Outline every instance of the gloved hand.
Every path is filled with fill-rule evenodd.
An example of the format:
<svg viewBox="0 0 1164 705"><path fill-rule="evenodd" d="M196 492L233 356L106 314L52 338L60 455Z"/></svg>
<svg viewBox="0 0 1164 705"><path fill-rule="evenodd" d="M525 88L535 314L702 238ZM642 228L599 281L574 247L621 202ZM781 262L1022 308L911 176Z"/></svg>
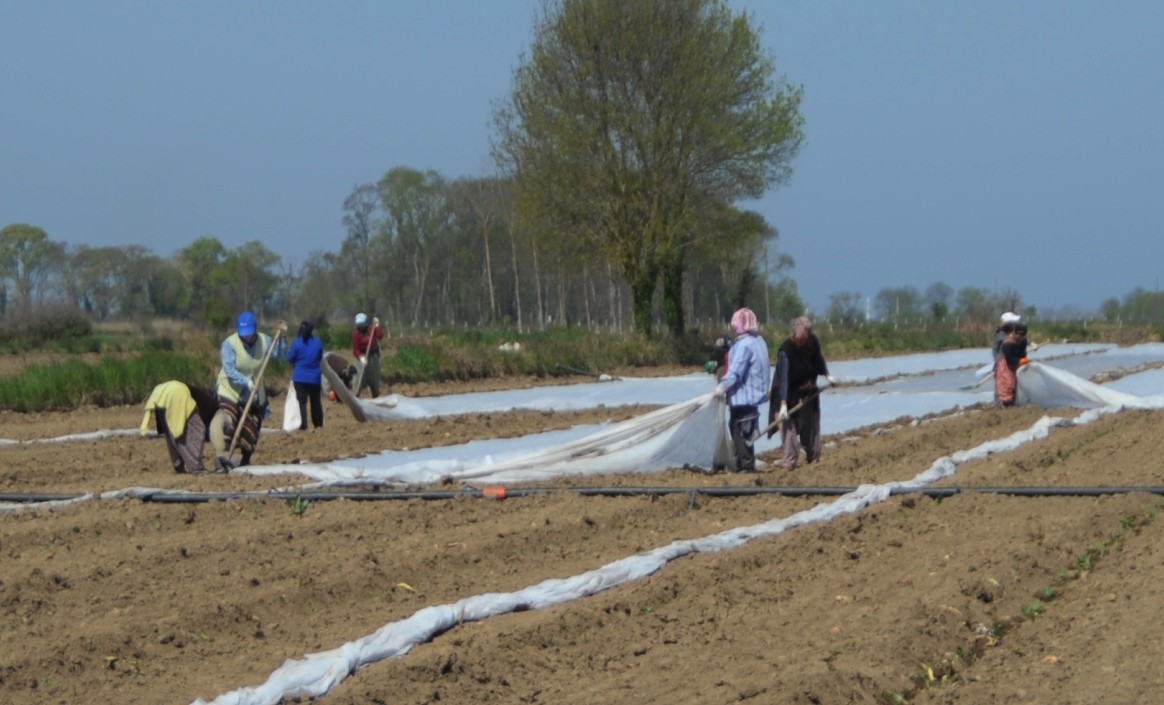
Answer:
<svg viewBox="0 0 1164 705"><path fill-rule="evenodd" d="M716 386L714 393L715 397L719 399L725 399L727 391L723 384Z"/></svg>
<svg viewBox="0 0 1164 705"><path fill-rule="evenodd" d="M828 382L830 386L834 386L838 383L835 377L831 375L826 375L826 379Z"/></svg>
<svg viewBox="0 0 1164 705"><path fill-rule="evenodd" d="M256 390L256 385L254 380L248 379L247 381L247 385L246 389L249 395L253 395Z"/></svg>
<svg viewBox="0 0 1164 705"><path fill-rule="evenodd" d="M781 402L779 411L777 417L777 422L783 422L788 420L789 416L788 410L786 402Z"/></svg>
<svg viewBox="0 0 1164 705"><path fill-rule="evenodd" d="M373 327L380 327L380 320L378 317L374 317L373 320Z"/></svg>
<svg viewBox="0 0 1164 705"><path fill-rule="evenodd" d="M714 373L716 365L714 361L708 361L704 366L705 371L710 374Z"/></svg>
<svg viewBox="0 0 1164 705"><path fill-rule="evenodd" d="M367 357L365 356L361 356L358 358L359 362L363 365L367 365Z"/></svg>
<svg viewBox="0 0 1164 705"><path fill-rule="evenodd" d="M1019 361L1019 366L1023 366L1028 364L1030 360L1026 357L1022 357Z"/></svg>
<svg viewBox="0 0 1164 705"><path fill-rule="evenodd" d="M285 320L278 320L278 329L279 333L286 335L288 328L288 326Z"/></svg>

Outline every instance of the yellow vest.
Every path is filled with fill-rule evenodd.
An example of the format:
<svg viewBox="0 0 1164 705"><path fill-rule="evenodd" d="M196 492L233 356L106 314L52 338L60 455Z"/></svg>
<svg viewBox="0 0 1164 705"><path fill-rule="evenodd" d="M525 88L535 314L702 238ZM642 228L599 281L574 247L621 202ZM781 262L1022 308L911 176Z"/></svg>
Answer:
<svg viewBox="0 0 1164 705"><path fill-rule="evenodd" d="M261 367L265 352L271 344L271 338L264 334L259 333L255 345L255 356L247 352L246 347L236 331L227 340L236 353L236 367L241 374L253 380ZM216 391L219 397L227 399L237 404L240 400L242 389L237 389L233 386L224 369L220 368L217 378ZM262 405L266 403L266 395L264 385L259 385L255 404Z"/></svg>

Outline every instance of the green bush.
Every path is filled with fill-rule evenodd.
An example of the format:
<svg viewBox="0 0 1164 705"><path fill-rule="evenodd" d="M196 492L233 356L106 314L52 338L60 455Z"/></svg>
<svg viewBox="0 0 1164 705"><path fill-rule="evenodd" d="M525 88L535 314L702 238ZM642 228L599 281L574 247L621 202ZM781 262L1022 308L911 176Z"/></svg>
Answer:
<svg viewBox="0 0 1164 705"><path fill-rule="evenodd" d="M45 349L68 353L97 352L101 346L93 336L93 328L89 318L79 311L69 308L41 307L32 312L25 313L13 312L0 328L0 347L13 352L24 352L40 349Z"/></svg>
<svg viewBox="0 0 1164 705"><path fill-rule="evenodd" d="M381 365L382 375L386 377L389 382L410 381L434 381L441 378L441 366L436 355L429 346L413 343L407 343L399 346L393 355L386 359L382 353Z"/></svg>
<svg viewBox="0 0 1164 705"><path fill-rule="evenodd" d="M78 360L69 360L55 364L29 366L18 378L0 378L0 408L24 412L73 409L90 404L101 407L141 403L158 383L173 379L208 387L212 381L212 372L192 356L157 353L144 353L130 358L103 357L98 363L90 365Z"/></svg>

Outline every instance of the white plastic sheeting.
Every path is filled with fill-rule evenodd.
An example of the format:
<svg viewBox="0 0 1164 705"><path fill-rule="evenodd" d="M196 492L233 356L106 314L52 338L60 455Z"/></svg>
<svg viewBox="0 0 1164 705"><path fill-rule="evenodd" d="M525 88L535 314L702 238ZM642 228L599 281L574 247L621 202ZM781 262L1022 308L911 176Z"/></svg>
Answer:
<svg viewBox="0 0 1164 705"><path fill-rule="evenodd" d="M1020 368L1018 372L1018 386L1017 403L1021 406L1032 404L1044 408L1052 408L1072 406L1079 408L1119 405L1125 406L1139 404L1139 398L1133 395L1109 389L1048 365L1033 362Z"/></svg>
<svg viewBox="0 0 1164 705"><path fill-rule="evenodd" d="M503 411L515 408L557 410L651 404L675 406L615 425L584 426L514 439L477 440L459 445L415 450L393 450L352 460L294 466L294 470L315 483L300 489L362 484L428 484L451 477L478 482L521 482L563 473L647 472L668 467L707 467L709 454L722 447L722 440L708 440L708 428L723 430L720 423L707 423L706 408L715 378L702 373L669 378L627 378L604 382L416 399L392 395L369 401L347 396L352 405L374 419L419 418L436 415ZM830 368L846 385L822 393L822 433L833 435L903 417L915 418L990 401L990 385L967 392L959 388L972 380L973 366L990 355L989 350L969 350L832 363ZM1103 387L1066 373L1077 369L1089 373L1135 370L1164 363L1164 344L1149 344L1122 348L1094 345L1044 345L1038 355L1054 361L1054 366L1032 363L1020 372L1020 400L1046 407L1155 404L1150 395L1164 393L1164 369L1137 372ZM136 434L136 429L94 432L26 442L59 442ZM236 470L257 475L286 474L289 466L250 466ZM759 453L774 450L780 439L762 437L756 442ZM0 512L27 509L28 505L0 505ZM340 383L334 385L341 396L348 390ZM614 442L623 437L636 442Z"/></svg>
<svg viewBox="0 0 1164 705"><path fill-rule="evenodd" d="M285 662L261 686L240 688L209 701L221 705L272 705L287 697L321 696L361 666L408 652L411 648L456 625L522 609L536 609L591 595L656 572L672 559L692 553L725 550L805 524L830 520L885 499L895 487L920 487L953 474L957 465L1043 438L1056 426L1085 424L1126 407L1164 408L1164 371L1156 369L1129 375L1108 386L1094 385L1067 370L1091 373L1164 363L1164 346L1138 346L1121 350L1100 346L1043 346L1040 358L1055 361L1055 366L1033 363L1019 372L1020 401L1048 407L1093 407L1071 420L1045 416L1030 428L936 460L927 469L908 481L869 486L794 515L693 540L680 541L619 560L573 577L547 580L511 593L488 593L422 609L410 617L328 651ZM357 405L371 419L385 420L521 408L562 410L626 404L665 404L663 408L627 422L548 433L521 439L477 441L453 447L393 452L352 461L294 468L324 484L392 480L425 483L449 477L462 480L512 482L545 478L556 473L623 472L705 464L710 453L724 444L722 406L709 395L714 383L708 375L697 374L675 378L643 380L625 379L599 383L418 400L393 395ZM917 417L990 400L989 387L968 393L957 388L971 380L966 372L989 357L989 351L958 352L836 363L829 367L840 380L865 383L828 391L822 396L824 432L831 434L907 416ZM137 433L133 430L104 431L46 440L67 441ZM159 490L131 488L102 495L103 499L141 495ZM254 474L285 473L288 467L245 467ZM760 439L759 450L775 448L775 440Z"/></svg>
<svg viewBox="0 0 1164 705"><path fill-rule="evenodd" d="M1071 420L1047 415L1026 430L936 459L931 466L908 481L861 487L835 500L786 517L693 540L679 541L604 565L600 568L569 578L548 580L511 593L486 593L447 604L424 608L405 620L385 625L374 633L337 648L283 663L261 686L242 688L222 695L210 702L216 705L272 705L287 697L314 697L322 695L362 666L407 653L411 648L456 625L523 609L538 609L588 596L654 573L671 560L691 553L729 550L754 539L775 536L796 527L856 512L872 503L885 500L895 487L921 487L954 474L957 465L1015 449L1026 443L1047 437L1054 427L1085 424L1126 407L1164 408L1164 395L1142 397L1106 388L1044 364L1033 363L1019 370L1024 402L1056 407L1094 407ZM505 468L506 472L528 469L534 454ZM626 441L630 434L612 436ZM194 705L206 705L206 701L196 700ZM564 450L553 451L561 458Z"/></svg>
<svg viewBox="0 0 1164 705"><path fill-rule="evenodd" d="M322 464L300 464L293 470L318 482L299 489L312 489L357 484L429 484L448 481L526 482L570 475L653 472L675 467L710 468L714 459L726 457L728 446L723 419L725 407L710 393L615 424L582 427L525 438L472 442L456 447L433 448L414 452L389 452L361 459ZM234 471L257 475L279 475L288 473L288 466L248 466Z"/></svg>
<svg viewBox="0 0 1164 705"><path fill-rule="evenodd" d="M28 510L49 508L50 509L67 507L68 506L87 502L93 500L93 495L89 493L86 493L73 497L65 499L40 501L32 505L25 503L0 502L0 514L7 513L13 513Z"/></svg>
<svg viewBox="0 0 1164 705"><path fill-rule="evenodd" d="M388 451L355 460L297 465L295 471L315 481L302 489L361 484L428 484L447 479L474 479L483 482L522 482L566 474L648 472L673 467L709 467L712 449L720 448L709 439L704 424L711 416L694 413L693 406L714 404L707 393L715 381L704 373L679 377L655 379L624 379L614 383L600 383L412 400L397 397L388 408L378 400L352 400L369 420L403 414L414 419L449 409L493 410L515 408L558 409L666 402L681 394L700 394L661 410L612 426L585 426L515 439L475 441L460 445L406 452ZM822 432L829 436L903 417L917 418L991 401L991 385L968 392L957 388L957 372L949 372L940 386L933 385L936 375L915 373L912 377L874 384L827 389L822 395ZM1095 384L1047 364L1033 362L1019 370L1020 403L1050 408L1141 404L1141 397ZM1139 365L1155 356L1164 363L1164 347L1146 354L1120 355L1114 359ZM286 466L256 466L238 469L254 475L285 475ZM760 453L778 449L779 438L760 437L755 445ZM941 362L967 361L966 353L943 353ZM681 430L669 425L687 412L694 416ZM877 362L878 372L900 369L901 363ZM865 375L860 362L848 363L855 378ZM1078 354L1093 355L1103 352L1092 345ZM635 438L636 443L615 444L614 438Z"/></svg>
<svg viewBox="0 0 1164 705"><path fill-rule="evenodd" d="M524 609L540 609L588 596L655 573L673 559L699 552L716 552L736 548L751 540L775 536L793 528L857 512L872 503L884 501L896 487L922 487L954 474L957 465L1015 449L1027 442L1047 437L1053 427L1088 424L1106 413L1115 413L1119 406L1109 406L1085 412L1073 420L1044 416L1029 429L936 459L929 468L907 481L865 486L834 500L792 515L751 526L736 528L703 538L680 541L609 563L599 568L568 578L547 580L511 593L485 593L447 604L423 608L407 619L390 623L371 634L328 651L308 655L302 659L286 661L259 686L241 688L208 701L213 705L274 705L286 697L316 697L324 694L357 669L384 659L404 655L413 647L459 624ZM193 705L207 705L207 701L199 699Z"/></svg>
<svg viewBox="0 0 1164 705"><path fill-rule="evenodd" d="M406 619L388 624L371 634L328 651L307 655L302 659L285 661L261 686L243 688L221 695L209 702L215 705L274 705L286 697L319 697L361 667L388 658L404 655L414 646L458 625L520 610L541 609L595 594L655 573L670 561L692 553L721 551L735 548L754 539L779 535L789 529L857 511L871 503L884 500L890 492L890 485L863 487L832 502L783 518L748 527L737 528L699 539L679 541L616 561L572 577L547 580L510 593L484 593L451 603L423 608ZM193 705L206 705L208 701L198 699Z"/></svg>
<svg viewBox="0 0 1164 705"><path fill-rule="evenodd" d="M323 367L339 398L359 421L385 421L522 409L541 411L569 411L640 404L669 405L684 402L712 391L715 385L714 378L702 372L678 377L660 378L612 378L584 384L548 386L524 389L418 398L390 394L368 400L357 398L342 383L328 365Z"/></svg>

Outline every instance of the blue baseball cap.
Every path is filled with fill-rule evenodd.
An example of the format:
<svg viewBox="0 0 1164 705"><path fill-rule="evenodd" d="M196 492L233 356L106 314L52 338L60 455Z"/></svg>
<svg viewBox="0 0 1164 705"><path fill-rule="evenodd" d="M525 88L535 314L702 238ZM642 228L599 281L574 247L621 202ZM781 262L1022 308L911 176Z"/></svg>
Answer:
<svg viewBox="0 0 1164 705"><path fill-rule="evenodd" d="M252 312L247 311L240 314L237 320L237 331L240 337L244 337L252 335L256 333L256 319Z"/></svg>

